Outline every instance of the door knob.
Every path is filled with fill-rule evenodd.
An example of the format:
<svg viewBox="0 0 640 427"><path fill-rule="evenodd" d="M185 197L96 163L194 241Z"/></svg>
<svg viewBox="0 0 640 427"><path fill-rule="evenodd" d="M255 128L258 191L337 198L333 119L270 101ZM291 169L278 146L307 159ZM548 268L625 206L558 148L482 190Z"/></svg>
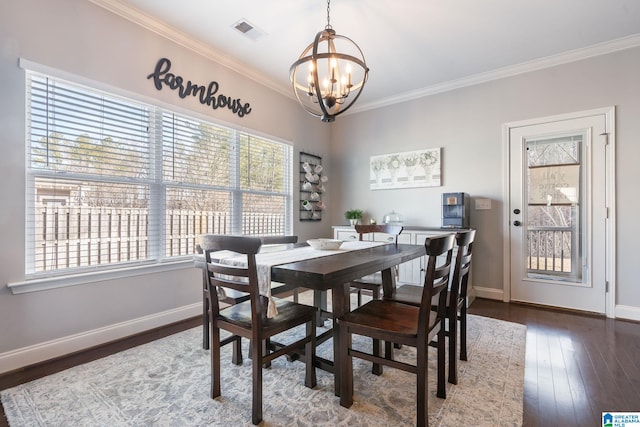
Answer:
<svg viewBox="0 0 640 427"><path fill-rule="evenodd" d="M513 225L516 226L520 226L522 225L520 221L517 220L513 222Z"/></svg>

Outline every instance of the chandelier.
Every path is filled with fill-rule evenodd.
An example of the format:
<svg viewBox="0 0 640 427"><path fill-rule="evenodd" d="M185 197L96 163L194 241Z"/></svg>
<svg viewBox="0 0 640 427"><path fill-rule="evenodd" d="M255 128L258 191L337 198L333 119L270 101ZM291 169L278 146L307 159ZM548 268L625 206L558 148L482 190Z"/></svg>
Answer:
<svg viewBox="0 0 640 427"><path fill-rule="evenodd" d="M317 33L313 42L302 53L299 58L290 68L290 78L296 98L306 111L326 122L333 122L336 116L343 113L351 107L359 97L368 77L368 69L362 52L356 43L347 37L336 34L330 23L330 0L327 0L327 24L324 30Z"/></svg>

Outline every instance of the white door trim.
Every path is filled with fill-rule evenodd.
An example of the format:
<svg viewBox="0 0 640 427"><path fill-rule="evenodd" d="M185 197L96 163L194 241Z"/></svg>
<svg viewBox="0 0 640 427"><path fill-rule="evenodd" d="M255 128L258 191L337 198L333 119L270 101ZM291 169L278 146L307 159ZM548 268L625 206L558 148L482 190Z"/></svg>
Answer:
<svg viewBox="0 0 640 427"><path fill-rule="evenodd" d="M502 159L503 183L503 301L508 303L511 299L510 285L511 275L510 230L510 204L510 145L509 141L511 129L519 127L580 118L604 114L606 123L606 131L608 135L608 146L606 164L606 203L608 211L608 218L606 224L606 251L607 255L605 260L606 278L609 285L606 295L606 316L615 319L616 272L615 267L616 251L615 217L616 219L615 186L615 106L590 110L511 122L503 124L502 141L503 154Z"/></svg>

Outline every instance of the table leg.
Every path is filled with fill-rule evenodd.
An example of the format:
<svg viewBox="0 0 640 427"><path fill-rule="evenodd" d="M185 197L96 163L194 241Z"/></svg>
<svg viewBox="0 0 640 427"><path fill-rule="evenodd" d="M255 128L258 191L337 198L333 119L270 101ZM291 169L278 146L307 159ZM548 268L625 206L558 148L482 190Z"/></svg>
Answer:
<svg viewBox="0 0 640 427"><path fill-rule="evenodd" d="M395 268L390 268L382 271L382 279L383 295L387 296L391 295L396 288L396 281ZM393 348L400 348L400 346L394 343L385 342L385 358L389 359L393 359ZM374 369L373 373L379 375L382 373L382 365L374 365ZM378 344L377 350L377 354L374 347L374 353L382 358L381 349Z"/></svg>
<svg viewBox="0 0 640 427"><path fill-rule="evenodd" d="M327 318L323 314L327 314L327 291L313 290L313 294L314 306L319 308L317 316L317 325L322 326L324 325L324 318Z"/></svg>
<svg viewBox="0 0 640 427"><path fill-rule="evenodd" d="M339 359L340 361L340 353L339 349L340 341L340 330L339 323L335 320L348 311L350 307L349 300L350 293L348 283L333 288L332 293L333 330L334 369L334 383L335 387L334 391L336 396L340 396L340 389L341 373Z"/></svg>

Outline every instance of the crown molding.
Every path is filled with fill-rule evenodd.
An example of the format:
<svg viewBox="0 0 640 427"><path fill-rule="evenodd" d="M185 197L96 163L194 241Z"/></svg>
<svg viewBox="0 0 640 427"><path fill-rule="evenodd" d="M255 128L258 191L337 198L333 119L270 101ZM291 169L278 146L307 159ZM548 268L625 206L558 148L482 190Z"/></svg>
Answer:
<svg viewBox="0 0 640 427"><path fill-rule="evenodd" d="M167 39L223 66L287 97L294 98L289 86L284 87L281 83L268 78L253 68L221 52L183 32L144 12L139 9L118 0L88 0L88 1Z"/></svg>
<svg viewBox="0 0 640 427"><path fill-rule="evenodd" d="M470 86L476 85L585 59L640 46L640 33L629 36L515 65L437 84L368 103L358 104L344 114L347 115L388 106ZM103 8L167 39L225 67L289 98L295 99L290 87L268 77L244 63L237 61L225 54L146 13L119 0L88 0Z"/></svg>
<svg viewBox="0 0 640 427"><path fill-rule="evenodd" d="M629 36L590 46L503 68L459 79L449 81L383 99L379 101L354 106L352 113L375 109L428 96L510 77L530 72L565 64L640 46L640 33Z"/></svg>

